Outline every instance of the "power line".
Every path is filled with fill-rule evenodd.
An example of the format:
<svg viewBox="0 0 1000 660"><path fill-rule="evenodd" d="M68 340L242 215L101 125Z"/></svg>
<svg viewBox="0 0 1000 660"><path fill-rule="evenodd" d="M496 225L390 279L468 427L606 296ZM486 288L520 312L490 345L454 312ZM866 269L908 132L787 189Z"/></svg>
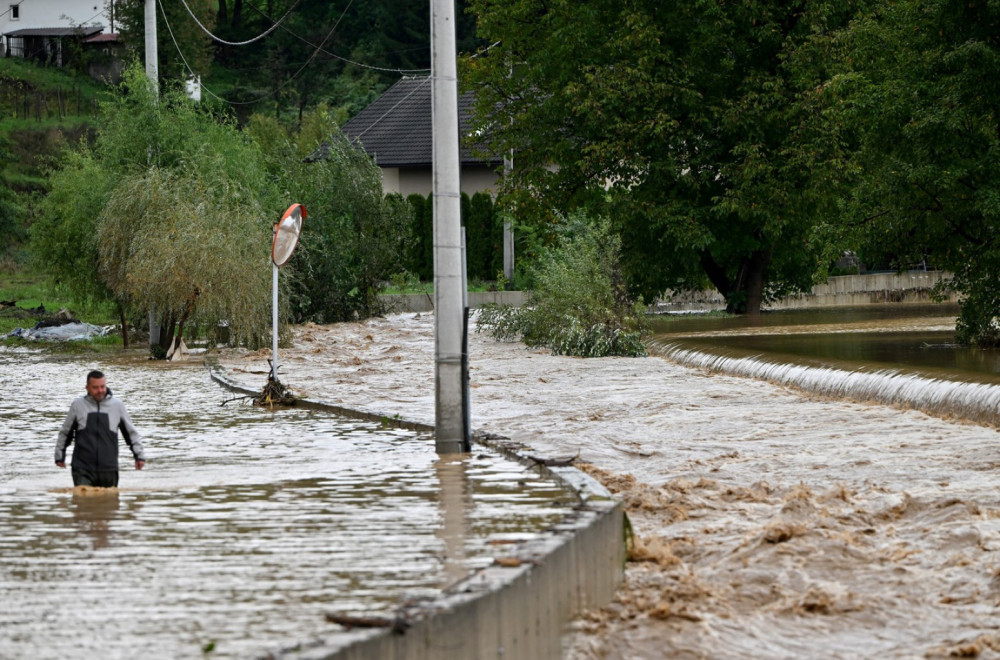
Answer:
<svg viewBox="0 0 1000 660"><path fill-rule="evenodd" d="M325 50L313 44L283 25L281 27L284 31L306 44L331 57L361 68L385 72L394 73L401 75L422 73L430 71L430 69L411 69L387 68L364 64L338 55ZM266 19L273 21L274 20L252 3L244 2Z"/></svg>
<svg viewBox="0 0 1000 660"><path fill-rule="evenodd" d="M213 34L210 30L203 25L188 5L186 0L181 0L181 2L196 24L209 36L215 41L230 46L241 46L250 44L265 37L276 29L291 13L298 5L301 0L296 0L281 19L280 19L264 32L254 38L241 42L232 42L226 41Z"/></svg>
<svg viewBox="0 0 1000 660"><path fill-rule="evenodd" d="M250 105L275 95L294 80L311 62L319 51L319 46L294 74L275 89L250 101L230 101L219 96L203 85L200 86L211 96L225 103L232 105ZM166 26L176 49L183 63L192 76L197 76L186 60L172 31L164 9L162 5L162 0L157 1ZM350 1L323 41L323 45L331 37L353 3L353 0Z"/></svg>
<svg viewBox="0 0 1000 660"><path fill-rule="evenodd" d="M1 13L0 12L0 17L2 17L6 14L11 12L12 11L14 7L19 7L26 0L21 0L18 2L14 3L9 6L7 10Z"/></svg>
<svg viewBox="0 0 1000 660"><path fill-rule="evenodd" d="M180 48L170 25L161 1L158 0L157 4L159 8L168 32L178 54L189 73L198 80L200 85L200 79L189 64ZM227 100L220 97L203 85L201 86L211 96L223 102L228 102Z"/></svg>
<svg viewBox="0 0 1000 660"><path fill-rule="evenodd" d="M396 103L366 128L355 136L351 141L351 143L358 142L362 136L377 125L396 109L400 105L410 98L414 94L422 88L431 80L431 76L427 76L420 83L416 85L412 91Z"/></svg>

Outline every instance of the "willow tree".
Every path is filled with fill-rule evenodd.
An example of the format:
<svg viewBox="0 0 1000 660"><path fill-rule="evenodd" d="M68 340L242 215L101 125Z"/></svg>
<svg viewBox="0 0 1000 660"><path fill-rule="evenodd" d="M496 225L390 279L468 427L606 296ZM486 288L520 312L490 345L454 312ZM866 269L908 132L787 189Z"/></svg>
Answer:
<svg viewBox="0 0 1000 660"><path fill-rule="evenodd" d="M207 178L193 168L166 170L156 168L125 178L115 188L102 211L97 235L102 275L110 287L124 297L150 306L175 323L168 323L167 344L182 337L186 325L195 321L214 327L222 320L227 321L232 341L254 347L266 343L270 309L269 226L260 205L251 192L226 177Z"/></svg>
<svg viewBox="0 0 1000 660"><path fill-rule="evenodd" d="M214 327L220 321L229 322L235 342L260 344L268 331L266 307L269 303L267 255L273 221L280 211L258 147L232 123L187 99L179 89L169 88L159 97L140 68L131 66L116 94L101 106L101 128L94 146L65 156L63 167L54 173L33 238L33 250L60 280L76 289L111 298L133 316L151 309L164 319L161 347L168 349L175 333L182 334L185 324L195 321Z"/></svg>

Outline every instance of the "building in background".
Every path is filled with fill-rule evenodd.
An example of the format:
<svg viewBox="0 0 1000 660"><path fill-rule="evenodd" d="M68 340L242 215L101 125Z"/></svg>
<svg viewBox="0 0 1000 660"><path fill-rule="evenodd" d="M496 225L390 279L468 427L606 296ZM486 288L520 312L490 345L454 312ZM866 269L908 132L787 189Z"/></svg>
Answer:
<svg viewBox="0 0 1000 660"><path fill-rule="evenodd" d="M430 77L403 77L370 105L342 127L344 134L353 142L360 145L376 162L381 169L384 193L401 193L404 197L414 193L426 196L432 191L432 133L431 86ZM488 192L495 195L499 169L503 164L502 158L490 158L478 153L468 133L471 122L472 95L467 93L459 96L461 191L471 196L477 192ZM326 156L326 148L323 144L311 158L317 159Z"/></svg>
<svg viewBox="0 0 1000 660"><path fill-rule="evenodd" d="M0 45L4 57L19 57L57 66L65 66L86 61L85 53L117 53L117 37L107 26L113 26L113 0L0 0Z"/></svg>

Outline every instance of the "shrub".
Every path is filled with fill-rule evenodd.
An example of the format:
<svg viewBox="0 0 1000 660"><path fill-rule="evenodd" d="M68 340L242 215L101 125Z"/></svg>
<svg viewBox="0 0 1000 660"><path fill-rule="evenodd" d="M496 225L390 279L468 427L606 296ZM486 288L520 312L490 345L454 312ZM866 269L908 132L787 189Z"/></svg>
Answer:
<svg viewBox="0 0 1000 660"><path fill-rule="evenodd" d="M647 355L641 339L647 327L641 300L634 301L629 298L619 270L620 242L605 219L591 221L580 213L557 225L557 244L542 251L536 263L529 268L534 284L529 303L525 307L487 306L480 312L478 329L501 341L509 341L520 337L528 346L548 346L553 353L585 357Z"/></svg>

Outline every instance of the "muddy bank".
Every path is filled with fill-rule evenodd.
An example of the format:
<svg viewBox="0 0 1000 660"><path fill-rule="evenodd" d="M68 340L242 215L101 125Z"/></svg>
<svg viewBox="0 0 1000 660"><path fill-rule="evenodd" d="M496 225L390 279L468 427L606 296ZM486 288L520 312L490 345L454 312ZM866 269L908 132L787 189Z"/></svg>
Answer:
<svg viewBox="0 0 1000 660"><path fill-rule="evenodd" d="M699 371L658 358L586 360L556 356L472 334L470 341L472 427L510 436L551 457L578 455L581 464L625 500L638 538L623 587L612 606L579 619L566 639L566 658L925 657L1000 657L1000 437L995 429L932 417L921 412L822 398L759 381ZM295 347L281 351L283 382L314 398L375 413L433 423L433 316L407 314L360 323L295 328ZM221 362L237 378L253 387L266 380L268 353L227 352Z"/></svg>

